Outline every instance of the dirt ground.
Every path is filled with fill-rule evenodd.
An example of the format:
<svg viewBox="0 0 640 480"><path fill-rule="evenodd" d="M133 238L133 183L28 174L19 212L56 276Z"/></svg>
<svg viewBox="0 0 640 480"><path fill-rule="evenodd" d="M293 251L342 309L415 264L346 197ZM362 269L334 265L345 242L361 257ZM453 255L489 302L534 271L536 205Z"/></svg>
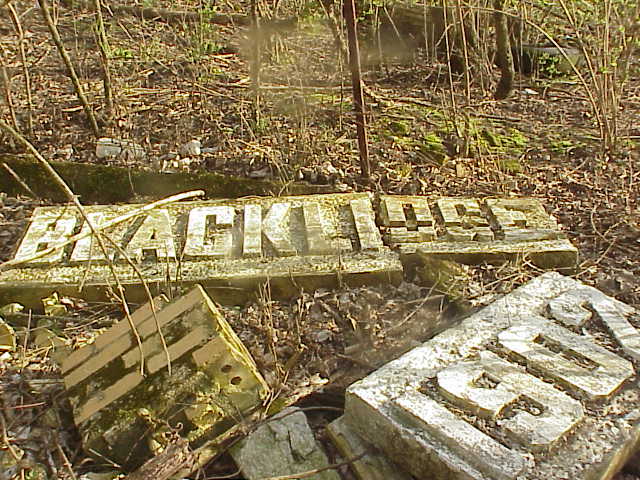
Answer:
<svg viewBox="0 0 640 480"><path fill-rule="evenodd" d="M94 138L36 3L14 1L22 26L32 89L32 143L46 158L169 171L210 171L258 179L265 178L333 185L335 190L449 196L524 196L540 198L581 253L577 278L640 309L640 215L638 211L640 72L634 67L618 113L619 149L614 153L604 152L586 93L575 77L539 78L517 76L515 92L505 101L494 101L490 90L499 75L473 82L467 94L463 77L449 77L446 66L417 54L414 62L364 67L363 76L371 94L367 96L370 152L377 166L368 180L360 176L348 72L340 60L325 20L313 14L266 37L262 47L260 115L255 115L249 67L252 43L247 28L240 26L143 20L127 14L107 15L115 104L113 113L105 109L100 64L89 11L56 5L54 17L91 104L95 107L103 136L133 140L147 149L146 159L96 159ZM303 402L303 406L329 407L311 417L318 434L342 405L344 387L395 355L436 334L456 320L458 311L410 276L398 287L379 286L304 293L287 302L272 300L266 290L256 302L223 311L250 350L270 385L286 396L322 377L329 381ZM91 304L72 298L66 312L52 319L35 314L18 317L19 354L0 357L2 454L9 444L25 453L15 478L75 478L99 468L82 450L65 401L58 367L37 337L52 330L74 347L85 343L122 316L116 303ZM468 307L480 306L540 273L519 266L470 266L464 292ZM0 10L0 56L10 79L11 99L19 126L27 133L29 110L17 39L8 11ZM0 195L0 262L10 259L38 199ZM224 456L206 470L207 478L239 478L231 461ZM181 145L193 139L200 140L204 151L198 156L176 155ZM20 153L22 149L5 135L0 144L0 153ZM410 334L395 336L392 327L404 321Z"/></svg>

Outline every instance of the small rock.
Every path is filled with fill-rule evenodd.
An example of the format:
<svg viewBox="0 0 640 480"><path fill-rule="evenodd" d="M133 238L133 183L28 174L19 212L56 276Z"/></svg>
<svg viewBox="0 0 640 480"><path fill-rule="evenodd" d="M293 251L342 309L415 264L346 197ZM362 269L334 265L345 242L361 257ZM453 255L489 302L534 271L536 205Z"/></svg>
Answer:
<svg viewBox="0 0 640 480"><path fill-rule="evenodd" d="M55 155L58 157L62 158L64 160L69 160L73 154L74 152L72 144L68 144L61 148L55 151Z"/></svg>
<svg viewBox="0 0 640 480"><path fill-rule="evenodd" d="M92 472L88 472L80 476L78 480L111 480L119 478L119 473L115 471L111 472L106 472L102 473Z"/></svg>
<svg viewBox="0 0 640 480"><path fill-rule="evenodd" d="M194 139L182 145L179 149L180 155L185 156L199 156L201 153L201 142Z"/></svg>
<svg viewBox="0 0 640 480"><path fill-rule="evenodd" d="M322 164L322 168L325 173L329 176L337 175L339 174L339 170L335 167L333 165L330 161L326 161Z"/></svg>
<svg viewBox="0 0 640 480"><path fill-rule="evenodd" d="M329 330L323 329L312 333L311 336L314 341L318 343L323 343L331 339L332 334Z"/></svg>
<svg viewBox="0 0 640 480"><path fill-rule="evenodd" d="M5 305L0 308L0 315L9 316L17 314L23 311L24 310L24 306L18 303L10 303Z"/></svg>
<svg viewBox="0 0 640 480"><path fill-rule="evenodd" d="M128 160L136 160L143 159L146 155L144 148L140 145L130 141L110 138L99 138L96 144L96 157L100 159L114 157L123 157Z"/></svg>

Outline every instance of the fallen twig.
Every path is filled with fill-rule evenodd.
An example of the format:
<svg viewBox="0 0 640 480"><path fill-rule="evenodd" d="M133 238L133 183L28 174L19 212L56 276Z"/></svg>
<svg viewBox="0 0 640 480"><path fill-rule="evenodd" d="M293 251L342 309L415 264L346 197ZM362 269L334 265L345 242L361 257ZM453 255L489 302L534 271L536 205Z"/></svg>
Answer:
<svg viewBox="0 0 640 480"><path fill-rule="evenodd" d="M38 198L37 196L31 189L7 164L3 162L2 165L8 172L16 181L28 194L34 198Z"/></svg>
<svg viewBox="0 0 640 480"><path fill-rule="evenodd" d="M43 17L51 34L53 40L66 67L73 84L77 96L82 105L93 132L97 139L100 135L100 131L93 111L83 91L82 86L74 68L70 57L65 49L57 28L52 19L49 6L47 0L38 0Z"/></svg>

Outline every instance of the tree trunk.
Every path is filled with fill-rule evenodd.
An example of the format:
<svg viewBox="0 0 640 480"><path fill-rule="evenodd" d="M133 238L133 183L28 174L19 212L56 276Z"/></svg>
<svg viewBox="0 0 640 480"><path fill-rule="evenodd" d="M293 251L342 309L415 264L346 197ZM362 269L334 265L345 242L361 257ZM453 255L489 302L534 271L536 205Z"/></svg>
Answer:
<svg viewBox="0 0 640 480"><path fill-rule="evenodd" d="M496 34L496 63L500 69L501 73L501 77L499 81L494 94L494 98L498 100L507 98L513 89L514 71L514 66L508 29L507 18L503 11L504 5L504 0L493 0L494 12L494 19Z"/></svg>

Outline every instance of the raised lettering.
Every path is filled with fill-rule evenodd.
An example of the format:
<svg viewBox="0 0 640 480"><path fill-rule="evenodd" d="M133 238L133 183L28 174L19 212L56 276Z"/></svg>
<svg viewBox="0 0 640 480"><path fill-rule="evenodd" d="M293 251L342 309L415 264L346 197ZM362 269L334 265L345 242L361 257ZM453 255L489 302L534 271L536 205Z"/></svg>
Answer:
<svg viewBox="0 0 640 480"><path fill-rule="evenodd" d="M466 199L444 198L437 201L437 207L443 219L446 233L446 239L454 241L489 241L495 238L487 220L481 211L479 202L474 199Z"/></svg>
<svg viewBox="0 0 640 480"><path fill-rule="evenodd" d="M517 240L528 241L560 238L557 224L553 218L549 216L538 201L531 199L488 199L486 203L490 214L501 236L506 240L519 241Z"/></svg>
<svg viewBox="0 0 640 480"><path fill-rule="evenodd" d="M358 235L361 250L374 252L382 250L384 247L380 232L375 222L375 214L372 208L371 201L367 199L350 200L351 210L354 220L356 231Z"/></svg>
<svg viewBox="0 0 640 480"><path fill-rule="evenodd" d="M328 226L324 220L321 212L320 207L317 203L303 203L303 211L308 249L308 254L316 255L337 254L341 252L346 252L351 250L351 241L347 238L330 238L327 229Z"/></svg>
<svg viewBox="0 0 640 480"><path fill-rule="evenodd" d="M270 208L262 223L262 231L273 247L279 256L292 256L298 254L291 241L291 237L289 229L289 215L291 206L290 203L275 203Z"/></svg>
<svg viewBox="0 0 640 480"><path fill-rule="evenodd" d="M75 245L70 258L70 262L104 261L105 257L104 253L95 240L94 236L90 234L91 230L87 222L84 222L80 233L88 235L80 239ZM87 215L89 220L94 227L98 227L106 221L106 212L92 212ZM109 256L113 258L114 249L109 249L109 242L103 242L108 250Z"/></svg>
<svg viewBox="0 0 640 480"><path fill-rule="evenodd" d="M41 211L37 210L15 256L16 261L26 260L42 250L53 247L66 241L72 235L76 222L76 218L72 211L53 212ZM37 259L27 262L35 264L39 263L48 264L59 262L63 259L64 249L58 249Z"/></svg>
<svg viewBox="0 0 640 480"><path fill-rule="evenodd" d="M635 374L631 363L594 343L587 338L576 334L541 317L533 316L530 324L511 327L498 335L499 343L509 351L526 362L529 367L547 376L555 379L571 389L576 389L589 399L598 399L607 398L614 394L624 381Z"/></svg>
<svg viewBox="0 0 640 480"><path fill-rule="evenodd" d="M145 253L154 252L157 259L175 259L176 255L169 213L165 208L149 212L130 240L125 250L129 256L139 262L143 260Z"/></svg>
<svg viewBox="0 0 640 480"><path fill-rule="evenodd" d="M262 209L261 205L251 204L244 207L244 222L243 245L243 256L248 257L258 257L262 256Z"/></svg>
<svg viewBox="0 0 640 480"><path fill-rule="evenodd" d="M184 254L189 257L203 257L224 258L232 256L233 238L232 228L235 216L235 210L229 206L212 206L210 207L197 207L191 210L188 221L184 251ZM208 228L210 219L215 220L215 225L209 235Z"/></svg>
<svg viewBox="0 0 640 480"><path fill-rule="evenodd" d="M636 360L640 360L640 333L626 318L636 312L633 308L621 302L606 296L597 290L584 288L571 290L550 301L548 306L550 312L553 317L568 327L583 327L592 317L592 313L587 307L592 307L604 325L615 338L624 351L626 353Z"/></svg>
<svg viewBox="0 0 640 480"><path fill-rule="evenodd" d="M298 254L291 241L289 229L289 223L290 203L275 203L271 207L262 220L262 207L259 205L246 205L244 209L244 226L243 249L243 256L252 257L257 257L262 256L262 234L266 237L275 251L277 256L292 256Z"/></svg>
<svg viewBox="0 0 640 480"><path fill-rule="evenodd" d="M474 414L497 421L514 437L527 447L537 450L551 447L578 423L585 416L581 404L561 391L503 360L492 352L485 351L480 353L478 360L460 362L438 373L437 378L440 391L448 399ZM522 410L509 417L505 417L505 413L519 402L529 407L530 411Z"/></svg>
<svg viewBox="0 0 640 480"><path fill-rule="evenodd" d="M433 218L426 199L410 197L402 197L398 198L390 197L383 197L381 201L381 218L383 226L387 229L387 235L390 241L394 243L403 243L424 242L434 240L436 235Z"/></svg>
<svg viewBox="0 0 640 480"><path fill-rule="evenodd" d="M520 454L505 447L490 437L455 415L446 408L423 394L410 391L401 395L392 402L406 423L417 426L417 431L423 430L429 435L436 439L430 443L437 445L441 443L460 458L464 458L471 466L479 471L489 473L493 479L514 479L525 468L525 462Z"/></svg>

